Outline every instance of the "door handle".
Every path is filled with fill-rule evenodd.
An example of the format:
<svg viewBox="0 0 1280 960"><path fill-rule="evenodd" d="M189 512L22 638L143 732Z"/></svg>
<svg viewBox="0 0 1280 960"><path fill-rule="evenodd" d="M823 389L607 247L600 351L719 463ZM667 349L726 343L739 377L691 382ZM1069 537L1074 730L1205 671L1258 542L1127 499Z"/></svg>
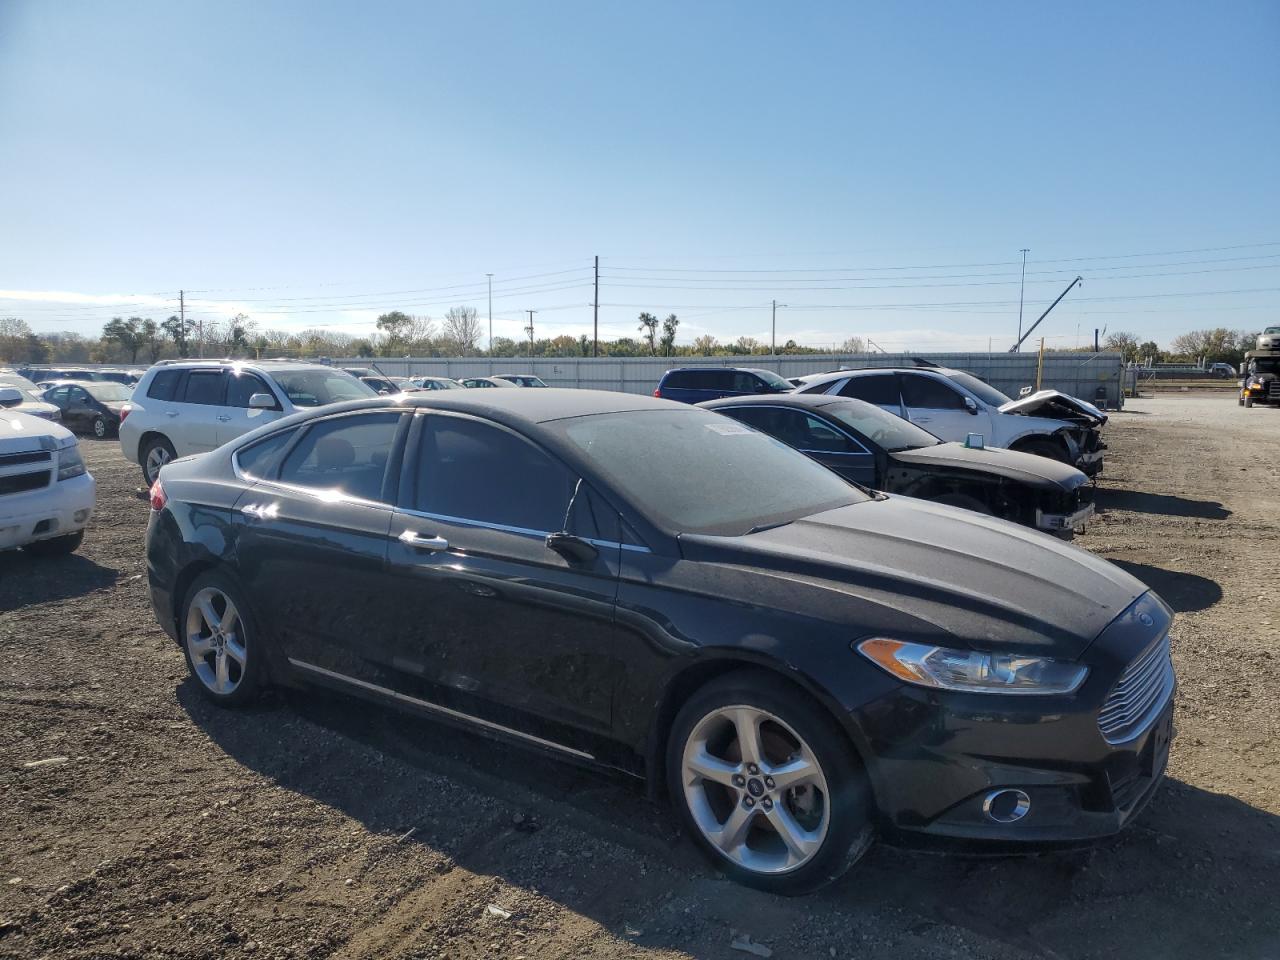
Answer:
<svg viewBox="0 0 1280 960"><path fill-rule="evenodd" d="M226 422L230 421L231 417L227 415L218 415L216 419L221 422Z"/></svg>
<svg viewBox="0 0 1280 960"><path fill-rule="evenodd" d="M241 509L242 514L258 520L274 518L278 512L278 507L274 503L267 505L253 503L244 505Z"/></svg>
<svg viewBox="0 0 1280 960"><path fill-rule="evenodd" d="M166 411L166 416L170 417L174 417L178 416L178 411Z"/></svg>
<svg viewBox="0 0 1280 960"><path fill-rule="evenodd" d="M415 549L436 552L447 550L449 546L447 539L436 536L423 536L412 530L405 530L398 539L407 546Z"/></svg>

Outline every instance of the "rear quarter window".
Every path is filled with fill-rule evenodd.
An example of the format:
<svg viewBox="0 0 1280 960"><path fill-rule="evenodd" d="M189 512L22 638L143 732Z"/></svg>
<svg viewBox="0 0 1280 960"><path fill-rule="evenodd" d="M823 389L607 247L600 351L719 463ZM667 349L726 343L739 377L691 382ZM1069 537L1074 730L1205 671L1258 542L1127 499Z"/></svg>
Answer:
<svg viewBox="0 0 1280 960"><path fill-rule="evenodd" d="M147 394L149 398L165 401L170 401L174 399L177 387L183 372L179 370L161 370L156 373L148 387Z"/></svg>
<svg viewBox="0 0 1280 960"><path fill-rule="evenodd" d="M283 451L295 434L297 430L285 430L273 434L243 448L235 454L236 464L242 473L261 479L273 479Z"/></svg>

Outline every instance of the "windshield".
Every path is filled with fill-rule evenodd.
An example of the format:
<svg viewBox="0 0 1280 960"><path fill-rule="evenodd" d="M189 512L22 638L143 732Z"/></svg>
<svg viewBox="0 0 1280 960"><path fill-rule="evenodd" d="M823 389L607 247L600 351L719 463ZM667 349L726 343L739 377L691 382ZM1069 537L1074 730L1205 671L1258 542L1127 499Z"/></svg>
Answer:
<svg viewBox="0 0 1280 960"><path fill-rule="evenodd" d="M858 401L838 402L823 408L823 412L852 428L889 452L911 449L940 444L941 440L932 434L910 422L869 403Z"/></svg>
<svg viewBox="0 0 1280 960"><path fill-rule="evenodd" d="M789 392L793 390L794 386L791 382L777 374L767 370L755 370L754 372L764 380L773 390L781 392Z"/></svg>
<svg viewBox="0 0 1280 960"><path fill-rule="evenodd" d="M1264 332L1266 334L1280 334L1280 326L1270 326L1265 329Z"/></svg>
<svg viewBox="0 0 1280 960"><path fill-rule="evenodd" d="M310 407L377 396L376 391L344 371L328 369L273 371L273 378L293 405L301 407Z"/></svg>
<svg viewBox="0 0 1280 960"><path fill-rule="evenodd" d="M1254 360L1251 364L1251 373L1258 374L1275 374L1280 373L1280 358L1265 358Z"/></svg>
<svg viewBox="0 0 1280 960"><path fill-rule="evenodd" d="M999 406L1011 402L1011 398L990 385L967 373L961 372L945 374L948 378L964 387L984 402L993 406Z"/></svg>
<svg viewBox="0 0 1280 960"><path fill-rule="evenodd" d="M83 384L83 388L95 399L101 402L128 401L132 394L131 388L112 381L102 381Z"/></svg>
<svg viewBox="0 0 1280 960"><path fill-rule="evenodd" d="M764 434L707 410L641 411L583 416L547 425L567 438L607 479L657 524L678 532L737 536L845 505L867 501L870 497L800 452Z"/></svg>

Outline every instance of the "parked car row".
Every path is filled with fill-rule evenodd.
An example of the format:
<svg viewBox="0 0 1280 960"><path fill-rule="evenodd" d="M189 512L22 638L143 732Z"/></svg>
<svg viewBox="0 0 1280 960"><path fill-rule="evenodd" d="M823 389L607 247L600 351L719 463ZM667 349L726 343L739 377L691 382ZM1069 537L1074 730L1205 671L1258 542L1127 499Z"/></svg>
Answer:
<svg viewBox="0 0 1280 960"><path fill-rule="evenodd" d="M1014 523L914 497L930 475L993 505L1019 488L1036 489L1040 513L1068 519L1081 474L1041 456L943 443L905 417L836 392L768 392L697 406L658 398L583 390L399 392L382 396L342 371L299 365L165 365L147 372L121 425L121 444L152 476L147 577L158 622L182 649L199 690L221 705L244 705L269 684L328 687L643 778L655 796L665 794L689 836L731 877L764 889L793 894L834 880L860 858L875 837L1014 850L1108 836L1131 822L1157 787L1168 759L1175 680L1169 650L1170 609L1142 584L1101 558ZM194 423L216 450L176 461L175 427ZM245 433L218 446L219 430Z"/></svg>

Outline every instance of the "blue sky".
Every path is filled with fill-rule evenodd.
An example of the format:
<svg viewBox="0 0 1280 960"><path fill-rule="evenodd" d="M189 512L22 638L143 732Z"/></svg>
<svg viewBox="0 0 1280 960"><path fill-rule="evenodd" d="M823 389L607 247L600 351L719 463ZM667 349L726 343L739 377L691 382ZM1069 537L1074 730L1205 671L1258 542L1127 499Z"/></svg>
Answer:
<svg viewBox="0 0 1280 960"><path fill-rule="evenodd" d="M591 331L590 258L601 256L601 335L633 334L640 309L682 316L681 336L769 337L770 299L779 299L778 338L819 344L867 334L888 347L1006 348L1017 324L1018 248L1029 247L1026 312L1033 317L1079 271L1086 280L1043 325L1063 345L1104 324L1165 342L1186 329L1213 325L1254 328L1280 320L1280 5L1275 3L977 4L103 2L0 1L0 314L25 317L34 329L96 332L112 314L167 317L183 287L206 317L244 310L264 328L332 327L367 333L378 313L395 307L435 316L464 303L486 315L485 272L495 273L495 333L521 337L522 309L535 308L538 336Z"/></svg>

